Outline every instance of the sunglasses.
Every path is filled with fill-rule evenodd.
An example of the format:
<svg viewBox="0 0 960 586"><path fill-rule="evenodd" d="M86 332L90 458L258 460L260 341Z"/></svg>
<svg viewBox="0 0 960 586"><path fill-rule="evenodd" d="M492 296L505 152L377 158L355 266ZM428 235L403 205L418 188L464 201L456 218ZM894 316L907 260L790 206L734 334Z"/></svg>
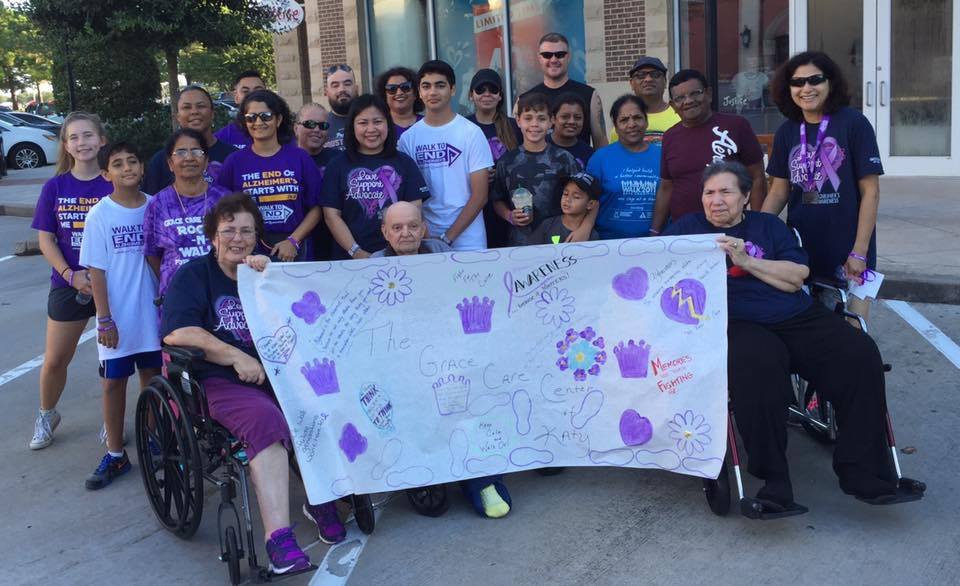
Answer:
<svg viewBox="0 0 960 586"><path fill-rule="evenodd" d="M550 60L554 58L562 60L568 55L569 51L557 51L553 52L549 51L543 51L538 54L545 60Z"/></svg>
<svg viewBox="0 0 960 586"><path fill-rule="evenodd" d="M386 84L385 89L386 93L390 95L395 95L399 91L403 93L408 93L412 91L413 85L411 81L408 81L397 84Z"/></svg>
<svg viewBox="0 0 960 586"><path fill-rule="evenodd" d="M247 124L251 124L255 122L259 118L263 122L269 122L273 120L276 114L268 111L244 114L244 118Z"/></svg>
<svg viewBox="0 0 960 586"><path fill-rule="evenodd" d="M353 72L352 68L346 64L337 64L329 66L326 70L328 74L334 73L338 70L348 72Z"/></svg>
<svg viewBox="0 0 960 586"><path fill-rule="evenodd" d="M643 70L635 72L631 75L631 79L642 80L648 77L652 79L660 79L664 77L664 72L657 70Z"/></svg>
<svg viewBox="0 0 960 586"><path fill-rule="evenodd" d="M487 94L496 95L500 95L501 89L495 86L487 84L483 84L473 90L475 94L480 95Z"/></svg>
<svg viewBox="0 0 960 586"><path fill-rule="evenodd" d="M318 128L321 130L329 130L329 123L326 121L308 120L304 120L297 123L310 130L313 130Z"/></svg>
<svg viewBox="0 0 960 586"><path fill-rule="evenodd" d="M801 88L808 84L812 86L817 86L824 83L829 79L823 74L817 74L805 77L794 77L789 80L789 85L797 88Z"/></svg>

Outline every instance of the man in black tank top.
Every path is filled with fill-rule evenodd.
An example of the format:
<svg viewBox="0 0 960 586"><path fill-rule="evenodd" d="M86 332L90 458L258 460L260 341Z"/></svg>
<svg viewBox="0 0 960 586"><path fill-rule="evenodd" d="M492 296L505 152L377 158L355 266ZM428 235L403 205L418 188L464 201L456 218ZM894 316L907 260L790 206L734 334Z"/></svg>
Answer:
<svg viewBox="0 0 960 586"><path fill-rule="evenodd" d="M545 80L524 93L538 92L546 95L551 104L561 95L567 92L576 93L590 108L579 138L589 145L592 141L593 148L599 148L608 144L605 128L602 103L599 95L594 88L586 84L568 78L568 69L571 57L569 50L569 43L565 36L559 33L552 32L545 35L540 39L538 50L538 61Z"/></svg>

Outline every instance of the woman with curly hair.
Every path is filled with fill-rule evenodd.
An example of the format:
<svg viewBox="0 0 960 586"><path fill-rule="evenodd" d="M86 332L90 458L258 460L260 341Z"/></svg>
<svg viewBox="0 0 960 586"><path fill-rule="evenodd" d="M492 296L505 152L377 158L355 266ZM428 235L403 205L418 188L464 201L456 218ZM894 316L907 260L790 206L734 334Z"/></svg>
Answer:
<svg viewBox="0 0 960 586"><path fill-rule="evenodd" d="M416 72L408 68L399 66L390 68L378 77L375 84L374 93L387 104L393 123L395 138L398 142L403 132L424 117L417 113L423 110L423 105L418 96L416 85Z"/></svg>

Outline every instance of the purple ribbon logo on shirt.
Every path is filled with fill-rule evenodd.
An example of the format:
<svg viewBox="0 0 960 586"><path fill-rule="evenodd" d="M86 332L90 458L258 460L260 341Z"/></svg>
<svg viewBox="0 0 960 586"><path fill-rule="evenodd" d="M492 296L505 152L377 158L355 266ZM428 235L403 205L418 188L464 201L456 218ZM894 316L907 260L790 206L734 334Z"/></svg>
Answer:
<svg viewBox="0 0 960 586"><path fill-rule="evenodd" d="M347 197L356 201L363 209L367 218L374 218L382 208L398 201L398 194L402 181L401 175L391 166L386 165L372 171L361 167L351 170L348 176L348 192Z"/></svg>
<svg viewBox="0 0 960 586"><path fill-rule="evenodd" d="M801 150L802 146L798 145L791 151L790 161L791 165L791 178L793 183L801 187L805 191L820 191L829 178L834 190L839 189L841 181L837 172L845 159L845 153L834 137L826 137L818 150L814 150L813 145L806 145L808 156L814 157L814 173L812 178L802 164L803 159Z"/></svg>

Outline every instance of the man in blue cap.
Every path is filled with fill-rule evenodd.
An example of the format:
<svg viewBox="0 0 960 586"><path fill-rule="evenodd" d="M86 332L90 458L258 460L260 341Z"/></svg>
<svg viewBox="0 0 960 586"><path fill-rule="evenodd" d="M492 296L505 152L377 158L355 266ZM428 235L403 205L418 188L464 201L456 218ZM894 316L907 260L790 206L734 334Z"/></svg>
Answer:
<svg viewBox="0 0 960 586"><path fill-rule="evenodd" d="M634 94L641 98L647 106L647 113L648 127L644 137L646 142L661 142L663 133L680 121L680 117L664 98L664 94L667 81L667 68L659 58L648 56L642 56L635 61L628 74L631 88ZM618 140L614 129L611 134L611 142Z"/></svg>

